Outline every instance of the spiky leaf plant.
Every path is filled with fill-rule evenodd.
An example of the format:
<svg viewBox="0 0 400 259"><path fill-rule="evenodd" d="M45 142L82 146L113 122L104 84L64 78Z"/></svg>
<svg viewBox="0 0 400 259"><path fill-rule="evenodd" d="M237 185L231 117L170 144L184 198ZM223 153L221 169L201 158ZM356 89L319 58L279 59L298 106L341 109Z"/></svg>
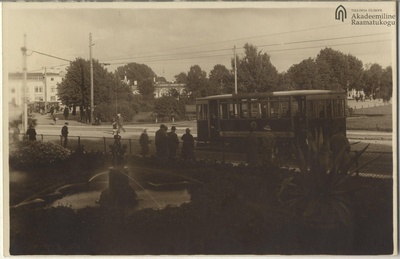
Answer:
<svg viewBox="0 0 400 259"><path fill-rule="evenodd" d="M351 193L361 188L354 176L357 169L350 171L352 167L369 146L367 146L353 156L349 156L347 151L348 147L344 146L337 156L333 157L330 151L330 139L324 136L322 130L316 131L314 135L308 132L307 141L307 149L303 150L299 147L294 147L300 172L296 176L290 177L284 180L279 193L280 199L287 204L302 216L305 221L310 222L317 220L321 222L325 221L335 222L337 218L347 227L351 224L353 215Z"/></svg>

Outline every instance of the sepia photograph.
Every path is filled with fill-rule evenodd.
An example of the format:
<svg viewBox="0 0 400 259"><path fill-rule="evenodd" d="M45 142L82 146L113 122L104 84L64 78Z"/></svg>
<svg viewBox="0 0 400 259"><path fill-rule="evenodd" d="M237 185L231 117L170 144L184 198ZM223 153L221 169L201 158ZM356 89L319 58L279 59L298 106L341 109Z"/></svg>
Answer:
<svg viewBox="0 0 400 259"><path fill-rule="evenodd" d="M397 38L398 16L396 2L125 2L68 2L2 2L2 71L3 159L2 202L3 256L112 255L193 255L396 255L398 251L398 204Z"/></svg>

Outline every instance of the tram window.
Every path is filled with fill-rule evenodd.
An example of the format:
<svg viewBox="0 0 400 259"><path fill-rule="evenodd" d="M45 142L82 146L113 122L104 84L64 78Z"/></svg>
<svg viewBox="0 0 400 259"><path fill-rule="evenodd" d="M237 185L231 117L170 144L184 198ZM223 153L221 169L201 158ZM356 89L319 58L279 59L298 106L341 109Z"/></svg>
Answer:
<svg viewBox="0 0 400 259"><path fill-rule="evenodd" d="M320 118L325 118L325 100L316 100L315 103L315 112L319 119Z"/></svg>
<svg viewBox="0 0 400 259"><path fill-rule="evenodd" d="M289 102L287 101L282 101L284 102L280 102L281 108L281 117L284 118L289 118L290 116Z"/></svg>
<svg viewBox="0 0 400 259"><path fill-rule="evenodd" d="M338 117L342 117L341 112L341 100L333 100L333 117L337 118Z"/></svg>
<svg viewBox="0 0 400 259"><path fill-rule="evenodd" d="M260 118L261 116L261 107L260 103L256 102L252 102L250 105L251 109L250 110L251 114L251 118Z"/></svg>
<svg viewBox="0 0 400 259"><path fill-rule="evenodd" d="M270 118L279 118L279 102L275 101L271 102L270 103Z"/></svg>
<svg viewBox="0 0 400 259"><path fill-rule="evenodd" d="M208 115L208 106L206 105L198 105L197 108L197 116L199 120L207 119Z"/></svg>
<svg viewBox="0 0 400 259"><path fill-rule="evenodd" d="M326 117L328 118L332 118L332 100L326 100Z"/></svg>
<svg viewBox="0 0 400 259"><path fill-rule="evenodd" d="M292 112L293 116L298 116L299 114L299 106L298 101L293 101L292 104Z"/></svg>
<svg viewBox="0 0 400 259"><path fill-rule="evenodd" d="M224 119L228 119L228 104L226 103L220 103L220 108L219 115L220 113L220 118Z"/></svg>
<svg viewBox="0 0 400 259"><path fill-rule="evenodd" d="M260 106L261 110L261 117L264 118L268 118L268 114L267 107L268 107L267 103L262 103L260 104L261 108Z"/></svg>
<svg viewBox="0 0 400 259"><path fill-rule="evenodd" d="M247 100L244 99L240 105L240 118L248 118L248 111Z"/></svg>
<svg viewBox="0 0 400 259"><path fill-rule="evenodd" d="M315 108L314 106L314 102L312 101L307 101L307 116L310 118L316 118Z"/></svg>
<svg viewBox="0 0 400 259"><path fill-rule="evenodd" d="M228 106L229 114L229 118L232 119L236 117L237 109L237 107L235 110L236 104L232 103L229 103Z"/></svg>

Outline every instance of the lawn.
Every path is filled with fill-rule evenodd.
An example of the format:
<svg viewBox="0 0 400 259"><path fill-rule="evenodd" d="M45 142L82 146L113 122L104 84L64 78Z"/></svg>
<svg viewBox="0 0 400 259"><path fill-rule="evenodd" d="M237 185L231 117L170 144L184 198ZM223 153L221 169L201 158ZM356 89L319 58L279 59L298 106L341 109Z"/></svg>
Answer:
<svg viewBox="0 0 400 259"><path fill-rule="evenodd" d="M388 132L392 131L393 124L392 111L392 105L383 106L367 108L357 109L353 111L353 115L347 118L347 129L352 130L388 131Z"/></svg>

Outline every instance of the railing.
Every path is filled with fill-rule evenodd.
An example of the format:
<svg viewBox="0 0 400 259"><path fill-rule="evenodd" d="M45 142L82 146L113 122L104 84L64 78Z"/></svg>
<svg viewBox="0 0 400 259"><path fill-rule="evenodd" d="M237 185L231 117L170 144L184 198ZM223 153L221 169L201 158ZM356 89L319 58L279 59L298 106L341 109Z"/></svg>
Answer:
<svg viewBox="0 0 400 259"><path fill-rule="evenodd" d="M359 159L358 164L352 169L356 169L359 166L363 166L357 173L357 175L369 177L382 178L391 178L393 173L393 152L371 151L367 150ZM77 148L82 148L86 151L101 151L106 153L110 151L110 147L108 147L114 143L114 137L92 137L68 136L68 149L73 150ZM216 161L224 161L238 163L244 162L246 154L242 153L229 151L223 147L221 150L210 150L198 148L195 151L196 158L205 159ZM121 137L121 144L127 146L127 153L131 155L133 154L138 155L141 150L138 138L130 138L128 139ZM51 135L37 134L37 140L39 141L57 143L55 144L63 145L63 138L59 135ZM151 155L155 154L154 140L149 146L149 154ZM280 165L291 167L296 167L296 163L285 161ZM23 139L25 135L21 134L19 136L19 140ZM351 152L352 156L358 150L352 150ZM11 133L10 136L10 144L13 144ZM177 155L179 158L180 154L180 150L178 150Z"/></svg>

